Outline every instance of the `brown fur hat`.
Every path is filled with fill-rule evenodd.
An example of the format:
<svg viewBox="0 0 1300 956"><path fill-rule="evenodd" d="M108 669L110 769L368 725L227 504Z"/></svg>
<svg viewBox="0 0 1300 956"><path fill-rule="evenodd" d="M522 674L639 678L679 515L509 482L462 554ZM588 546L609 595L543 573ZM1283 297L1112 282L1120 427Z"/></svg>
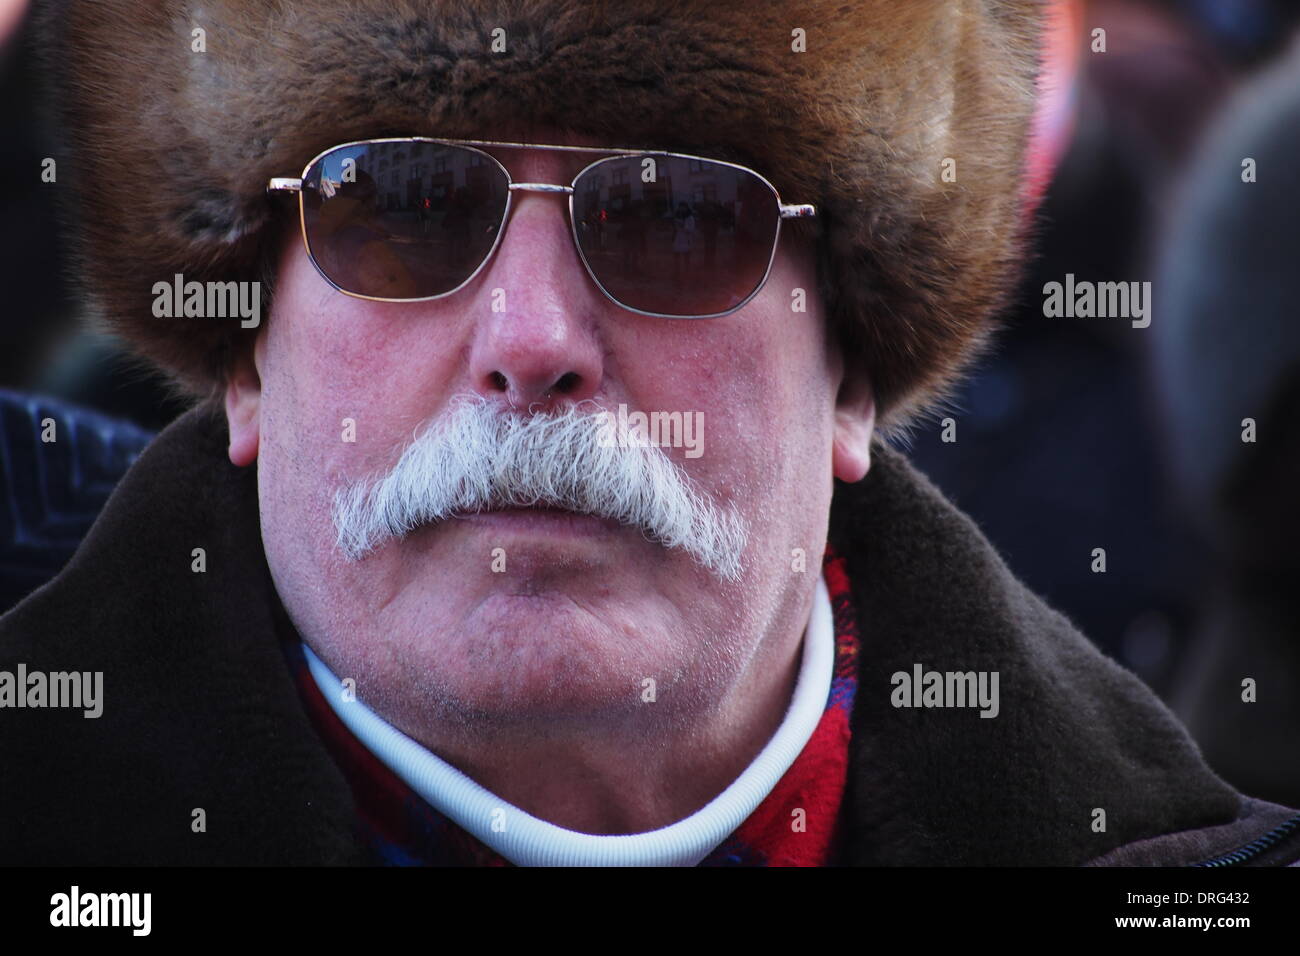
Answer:
<svg viewBox="0 0 1300 956"><path fill-rule="evenodd" d="M900 425L937 401L978 348L1016 273L1020 250L1020 184L1036 75L1039 2L1032 0L346 0L77 0L47 3L36 30L54 90L63 146L59 172L87 299L109 327L196 394L217 386L237 338L256 335L236 322L155 318L152 286L177 274L200 282L262 279L276 204L264 191L271 176L296 176L310 157L335 144L379 134L490 138L503 126L537 123L600 137L610 145L670 149L744 162L769 177L787 202L815 202L822 288L840 341L872 378L882 426ZM505 29L506 52L492 52L492 30ZM206 52L192 51L194 29L203 29ZM944 159L955 160L956 182L943 179ZM797 53L795 29L804 31L806 50Z"/></svg>

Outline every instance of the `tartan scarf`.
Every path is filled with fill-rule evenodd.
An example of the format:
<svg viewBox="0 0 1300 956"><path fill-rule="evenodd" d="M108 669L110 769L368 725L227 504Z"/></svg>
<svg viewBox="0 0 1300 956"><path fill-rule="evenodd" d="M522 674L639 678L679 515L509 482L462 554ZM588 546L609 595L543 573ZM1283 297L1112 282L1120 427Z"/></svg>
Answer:
<svg viewBox="0 0 1300 956"><path fill-rule="evenodd" d="M849 723L857 683L858 627L844 562L827 546L822 569L832 606L835 646L834 672L825 710L809 741L775 787L742 824L700 862L699 866L823 866L836 864L842 843L840 819L848 766ZM351 787L356 809L357 837L383 864L397 866L512 866L510 862L434 808L385 765L342 723L322 694L310 672L300 640L286 638L281 644L309 719Z"/></svg>

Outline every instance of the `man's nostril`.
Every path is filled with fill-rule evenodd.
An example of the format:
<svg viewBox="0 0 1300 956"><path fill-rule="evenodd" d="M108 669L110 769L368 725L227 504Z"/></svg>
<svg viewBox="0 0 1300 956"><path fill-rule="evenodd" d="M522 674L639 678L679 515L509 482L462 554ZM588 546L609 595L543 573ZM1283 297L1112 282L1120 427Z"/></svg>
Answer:
<svg viewBox="0 0 1300 956"><path fill-rule="evenodd" d="M567 394L575 390L578 386L580 381L580 377L577 373L569 372L560 377L556 382L553 390L563 394Z"/></svg>
<svg viewBox="0 0 1300 956"><path fill-rule="evenodd" d="M508 381L504 375L498 371L493 371L489 377L493 387L498 390L502 391L506 391L508 387Z"/></svg>

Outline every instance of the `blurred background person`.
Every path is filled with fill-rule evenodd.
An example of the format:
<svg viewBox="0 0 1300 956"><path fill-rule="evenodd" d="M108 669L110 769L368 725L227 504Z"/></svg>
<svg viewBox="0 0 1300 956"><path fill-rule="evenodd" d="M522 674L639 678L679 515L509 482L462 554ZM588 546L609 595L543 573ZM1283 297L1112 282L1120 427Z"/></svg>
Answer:
<svg viewBox="0 0 1300 956"><path fill-rule="evenodd" d="M1300 798L1300 529L1300 293L1296 279L1300 224L1300 47L1297 42L1286 59L1238 92L1202 146L1167 223L1156 277L1164 296L1152 327L1155 367L1179 489L1206 544L1205 590L1197 604L1191 639L1170 698L1213 767L1230 782L1274 801Z"/></svg>

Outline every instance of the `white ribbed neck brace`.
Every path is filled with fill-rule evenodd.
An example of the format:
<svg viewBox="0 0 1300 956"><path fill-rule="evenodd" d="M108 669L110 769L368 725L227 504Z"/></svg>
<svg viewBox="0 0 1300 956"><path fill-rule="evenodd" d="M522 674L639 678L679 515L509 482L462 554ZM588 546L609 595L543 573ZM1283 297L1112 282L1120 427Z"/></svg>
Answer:
<svg viewBox="0 0 1300 956"><path fill-rule="evenodd" d="M810 739L826 707L833 677L834 637L831 605L824 579L819 577L803 647L801 667L787 715L769 742L739 777L710 803L685 819L657 830L631 835L591 835L568 830L531 816L487 790L382 719L358 699L344 702L340 682L304 642L303 649L313 678L339 718L367 748L430 805L517 866L695 866L740 826L777 784Z"/></svg>

